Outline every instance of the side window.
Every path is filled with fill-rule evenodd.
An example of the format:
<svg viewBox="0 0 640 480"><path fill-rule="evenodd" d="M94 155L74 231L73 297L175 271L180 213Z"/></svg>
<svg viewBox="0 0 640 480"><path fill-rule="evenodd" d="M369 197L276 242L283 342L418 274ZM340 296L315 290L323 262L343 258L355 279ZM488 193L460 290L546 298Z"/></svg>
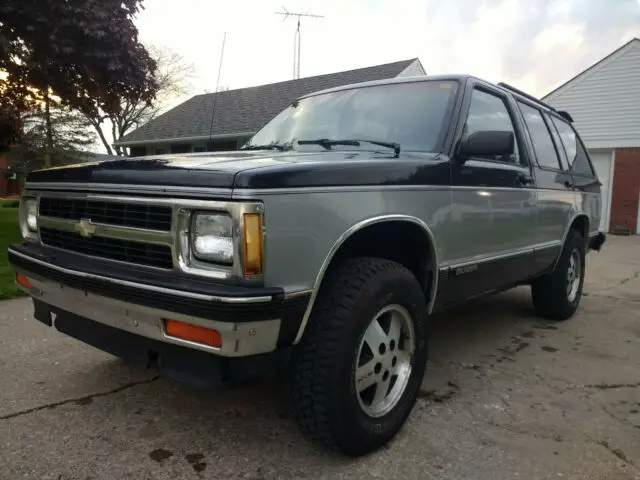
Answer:
<svg viewBox="0 0 640 480"><path fill-rule="evenodd" d="M465 128L464 136L466 137L477 131L486 130L509 131L513 133L516 140L515 153L505 157L497 157L487 158L491 160L516 164L520 163L518 151L517 139L512 120L506 104L504 100L496 95L490 94L480 90L474 89L472 93L471 102Z"/></svg>
<svg viewBox="0 0 640 480"><path fill-rule="evenodd" d="M567 156L565 151L562 147L562 143L557 129L552 122L551 116L548 113L544 112L543 115L545 121L550 130L561 162L561 166L562 170L566 171L570 170L569 169L567 161Z"/></svg>
<svg viewBox="0 0 640 480"><path fill-rule="evenodd" d="M565 151L567 156L570 171L575 174L589 176L594 176L594 173L582 144L578 139L576 134L572 127L566 122L552 116L552 120L558 131Z"/></svg>
<svg viewBox="0 0 640 480"><path fill-rule="evenodd" d="M517 102L522 113L531 138L538 163L542 167L560 169L560 164L557 151L553 142L551 134L545 122L541 112L537 109L523 103Z"/></svg>

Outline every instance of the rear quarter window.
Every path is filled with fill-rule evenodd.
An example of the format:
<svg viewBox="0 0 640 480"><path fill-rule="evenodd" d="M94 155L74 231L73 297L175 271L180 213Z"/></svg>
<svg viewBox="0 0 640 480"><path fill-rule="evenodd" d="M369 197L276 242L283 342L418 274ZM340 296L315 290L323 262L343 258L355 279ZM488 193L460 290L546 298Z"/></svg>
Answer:
<svg viewBox="0 0 640 480"><path fill-rule="evenodd" d="M566 153L568 163L570 172L574 174L593 177L595 176L594 172L585 149L572 126L565 121L552 116L552 121L558 131L562 145Z"/></svg>
<svg viewBox="0 0 640 480"><path fill-rule="evenodd" d="M518 106L522 114L533 145L534 152L539 166L557 170L561 167L559 158L553 140L551 133L545 121L541 111L528 105L518 101Z"/></svg>

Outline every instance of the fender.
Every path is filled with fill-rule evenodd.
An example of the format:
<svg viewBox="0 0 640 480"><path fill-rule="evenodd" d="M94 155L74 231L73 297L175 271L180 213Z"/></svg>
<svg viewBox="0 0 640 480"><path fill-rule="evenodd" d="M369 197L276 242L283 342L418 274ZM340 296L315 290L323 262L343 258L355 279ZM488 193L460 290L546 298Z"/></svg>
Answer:
<svg viewBox="0 0 640 480"><path fill-rule="evenodd" d="M438 286L438 267L439 263L435 246L435 240L432 232L426 223L418 218L413 216L398 214L390 214L365 219L352 226L341 235L336 240L323 261L316 277L309 302L306 309L299 329L293 343L298 345L303 335L307 325L324 277L334 257L344 243L354 234L362 229L375 224L391 221L400 221L413 223L421 227L426 236L430 246L430 253L432 256L434 264L431 274L431 287L430 298L427 307L428 313L431 313L434 303Z"/></svg>
<svg viewBox="0 0 640 480"><path fill-rule="evenodd" d="M587 214L582 211L576 212L568 223L562 238L561 247L559 252L553 264L552 270L556 270L555 269L560 258L569 232L572 226L576 220L580 217L585 217L587 221L587 225L585 242L588 246L589 238L589 227L590 220Z"/></svg>

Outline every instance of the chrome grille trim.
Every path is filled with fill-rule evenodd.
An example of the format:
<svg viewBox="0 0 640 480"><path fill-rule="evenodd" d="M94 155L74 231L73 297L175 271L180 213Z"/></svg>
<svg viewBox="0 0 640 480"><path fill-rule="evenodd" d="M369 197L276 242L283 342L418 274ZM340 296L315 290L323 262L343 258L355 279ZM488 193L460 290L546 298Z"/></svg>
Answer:
<svg viewBox="0 0 640 480"><path fill-rule="evenodd" d="M232 281L249 285L259 285L264 283L264 264L262 274L245 277L243 266L244 256L243 225L243 214L248 213L263 213L264 208L261 202L249 202L188 199L190 198L164 198L74 192L27 190L23 192L23 197L37 197L39 206L41 198L51 198L161 206L169 206L172 210L170 231L163 231L93 222L91 224L95 229L90 236L161 245L168 245L171 249L171 262L175 271L181 271L187 274L225 281ZM231 215L234 231L234 254L233 265L225 266L200 261L195 258L190 250L189 231L191 214L197 211L219 212ZM41 227L68 232L79 233L77 228L80 221L46 216L41 216L38 207L38 223ZM263 216L263 259L265 254L265 241L266 235ZM123 263L117 260L104 257L96 257L109 261ZM65 250L78 255L86 255L72 250ZM158 269L152 265L142 266L146 268Z"/></svg>
<svg viewBox="0 0 640 480"><path fill-rule="evenodd" d="M95 229L93 236L105 237L115 239L136 241L146 243L168 245L173 246L173 236L171 231L167 232L126 227L116 226L108 224L94 223ZM76 227L79 221L51 217L39 216L38 221L39 227L47 228L69 232L77 233Z"/></svg>
<svg viewBox="0 0 640 480"><path fill-rule="evenodd" d="M171 231L172 210L170 206L148 204L100 201L84 199L43 196L40 201L39 208L40 215L60 219L65 219L77 222L84 218L91 218L93 222L109 225L142 229L165 231Z"/></svg>

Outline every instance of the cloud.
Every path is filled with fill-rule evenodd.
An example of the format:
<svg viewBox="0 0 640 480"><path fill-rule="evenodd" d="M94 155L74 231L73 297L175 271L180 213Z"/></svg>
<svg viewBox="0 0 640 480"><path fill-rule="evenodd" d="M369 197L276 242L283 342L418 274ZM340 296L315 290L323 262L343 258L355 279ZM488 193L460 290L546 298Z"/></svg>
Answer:
<svg viewBox="0 0 640 480"><path fill-rule="evenodd" d="M284 4L291 11L309 12L326 15L324 19L302 19L302 75L307 76L419 57L428 73L470 73L494 81L505 80L540 96L612 51L634 35L640 35L640 0L460 0L446 2L442 0L406 0L397 3L390 0L326 0L320 3L309 0L291 0ZM292 79L293 40L296 23L293 18L283 20L273 13L282 9L281 0L237 0L233 2L218 0L155 0L146 2L146 9L137 20L143 41L169 47L183 55L198 68L198 76L194 82L194 94L215 88L223 32L228 33L220 84L234 88Z"/></svg>

